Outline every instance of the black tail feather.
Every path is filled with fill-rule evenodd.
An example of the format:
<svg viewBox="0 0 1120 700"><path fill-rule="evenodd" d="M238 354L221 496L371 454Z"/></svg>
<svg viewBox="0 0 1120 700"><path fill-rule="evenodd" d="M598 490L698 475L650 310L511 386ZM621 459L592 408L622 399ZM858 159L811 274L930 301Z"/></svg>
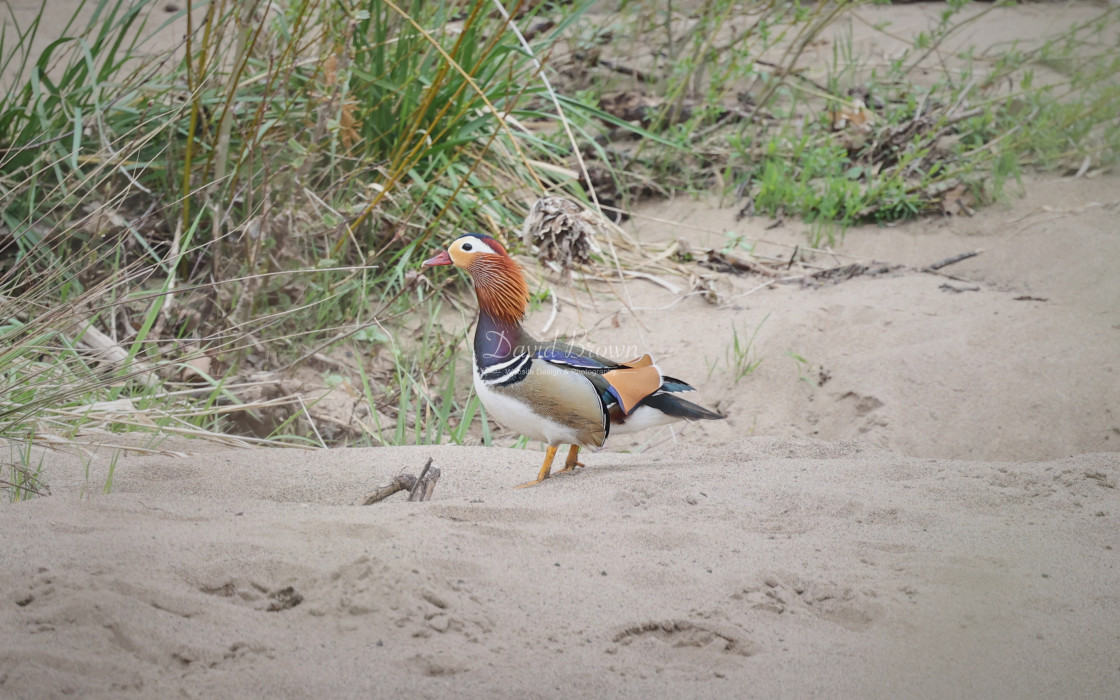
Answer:
<svg viewBox="0 0 1120 700"><path fill-rule="evenodd" d="M663 391L672 392L695 391L694 387L683 381L669 376L663 376L661 390Z"/></svg>
<svg viewBox="0 0 1120 700"><path fill-rule="evenodd" d="M725 416L669 393L658 391L646 398L642 404L658 410L670 416L692 421L699 420L713 420L724 419Z"/></svg>

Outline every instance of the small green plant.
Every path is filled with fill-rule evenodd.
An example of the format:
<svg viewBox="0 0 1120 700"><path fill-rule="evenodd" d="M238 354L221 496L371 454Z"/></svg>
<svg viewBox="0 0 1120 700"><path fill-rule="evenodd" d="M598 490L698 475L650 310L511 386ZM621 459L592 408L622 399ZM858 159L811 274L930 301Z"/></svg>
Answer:
<svg viewBox="0 0 1120 700"><path fill-rule="evenodd" d="M785 354L796 362L798 374L798 380L805 383L814 388L820 388L829 378L829 373L822 367L816 367L802 356L791 350L787 350Z"/></svg>
<svg viewBox="0 0 1120 700"><path fill-rule="evenodd" d="M112 490L115 472L121 453L117 450L110 459L105 483L101 492L108 495Z"/></svg>
<svg viewBox="0 0 1120 700"><path fill-rule="evenodd" d="M31 470L25 465L14 463L7 463L8 471L7 478L0 478L0 488L7 492L9 502L16 502L28 500L33 497L49 495L49 488L42 478L41 466Z"/></svg>
<svg viewBox="0 0 1120 700"><path fill-rule="evenodd" d="M724 232L725 244L720 250L723 254L730 254L742 251L747 253L748 255L753 254L755 245L753 241L749 240L745 234L732 231Z"/></svg>
<svg viewBox="0 0 1120 700"><path fill-rule="evenodd" d="M50 489L44 478L43 469L43 455L37 461L33 459L31 441L9 442L9 448L11 453L9 461L0 465L0 490L6 493L9 502L18 502L41 496L49 495Z"/></svg>
<svg viewBox="0 0 1120 700"><path fill-rule="evenodd" d="M109 460L108 470L105 481L100 490L102 494L110 494L112 490L115 473L121 454L121 450L115 450ZM86 454L79 452L78 457L82 462L84 473L84 483L80 493L83 497L87 494L91 476L91 469L95 454Z"/></svg>
<svg viewBox="0 0 1120 700"><path fill-rule="evenodd" d="M740 334L738 328L732 326L732 337L724 352L722 365L724 370L732 377L735 383L739 383L756 369L762 363L762 358L757 357L755 350L755 344L758 334L768 318L769 313L748 336L746 333ZM708 362L708 376L711 377L720 364L719 362Z"/></svg>
<svg viewBox="0 0 1120 700"><path fill-rule="evenodd" d="M458 423L450 432L450 439L456 444L467 444L470 439L470 431L473 426L473 422L476 414L479 418L481 433L480 442L484 445L493 444L488 421L485 415L485 411L479 399L472 391L463 409Z"/></svg>

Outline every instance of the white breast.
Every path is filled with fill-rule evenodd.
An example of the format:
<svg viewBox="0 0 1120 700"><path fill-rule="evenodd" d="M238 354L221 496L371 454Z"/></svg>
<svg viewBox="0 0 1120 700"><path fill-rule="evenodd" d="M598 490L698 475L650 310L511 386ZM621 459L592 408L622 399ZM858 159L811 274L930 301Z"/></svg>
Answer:
<svg viewBox="0 0 1120 700"><path fill-rule="evenodd" d="M491 386L481 378L477 364L473 364L473 372L475 390L489 417L506 428L526 436L531 439L541 441L551 445L570 444L580 444L579 433L573 428L560 424L541 415L534 411L532 406ZM557 375L557 379L571 385L562 389L574 395L581 395L590 391L594 398L594 389L589 381L576 373L565 372ZM545 363L535 362L532 372L538 371L537 365Z"/></svg>

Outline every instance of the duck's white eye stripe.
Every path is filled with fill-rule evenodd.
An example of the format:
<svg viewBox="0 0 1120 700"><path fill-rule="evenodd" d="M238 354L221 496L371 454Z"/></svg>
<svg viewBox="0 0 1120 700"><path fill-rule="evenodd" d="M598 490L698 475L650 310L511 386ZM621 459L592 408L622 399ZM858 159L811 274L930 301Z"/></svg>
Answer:
<svg viewBox="0 0 1120 700"><path fill-rule="evenodd" d="M497 252L484 241L480 239L469 237L462 240L459 248L465 252L494 254Z"/></svg>

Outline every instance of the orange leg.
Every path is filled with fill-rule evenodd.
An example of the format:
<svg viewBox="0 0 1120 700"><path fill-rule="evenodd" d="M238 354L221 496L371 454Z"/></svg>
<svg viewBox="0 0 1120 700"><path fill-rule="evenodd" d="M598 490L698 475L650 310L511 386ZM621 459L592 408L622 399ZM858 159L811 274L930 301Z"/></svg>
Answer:
<svg viewBox="0 0 1120 700"><path fill-rule="evenodd" d="M533 486L538 484L550 477L551 466L557 451L557 446L549 445L546 452L545 458L536 480L522 484L515 488L523 488Z"/></svg>
<svg viewBox="0 0 1120 700"><path fill-rule="evenodd" d="M577 467L584 467L585 465L577 460L578 454L580 447L577 445L571 445L564 467L556 473L560 473L573 471Z"/></svg>

